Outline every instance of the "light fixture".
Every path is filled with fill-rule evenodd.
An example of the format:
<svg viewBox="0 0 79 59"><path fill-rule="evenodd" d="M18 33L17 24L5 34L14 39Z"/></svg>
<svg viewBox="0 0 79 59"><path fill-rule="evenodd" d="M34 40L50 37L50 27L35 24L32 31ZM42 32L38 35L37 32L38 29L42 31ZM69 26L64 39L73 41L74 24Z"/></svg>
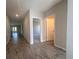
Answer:
<svg viewBox="0 0 79 59"><path fill-rule="evenodd" d="M20 15L16 14L16 18L17 17Z"/></svg>

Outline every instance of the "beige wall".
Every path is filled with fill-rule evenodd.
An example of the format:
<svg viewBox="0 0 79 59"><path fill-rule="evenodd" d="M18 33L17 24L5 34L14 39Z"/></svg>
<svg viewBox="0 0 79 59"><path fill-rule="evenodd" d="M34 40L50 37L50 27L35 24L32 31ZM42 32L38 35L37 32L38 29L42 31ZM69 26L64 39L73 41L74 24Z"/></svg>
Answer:
<svg viewBox="0 0 79 59"><path fill-rule="evenodd" d="M6 43L7 45L10 40L10 34L11 36L10 29L10 22L8 17L6 15Z"/></svg>
<svg viewBox="0 0 79 59"><path fill-rule="evenodd" d="M67 37L66 39L67 26L67 4L66 0L63 0L62 2L56 5L45 13L45 18L49 16L54 16L55 18L55 44L56 46L65 50L66 50L66 41Z"/></svg>
<svg viewBox="0 0 79 59"><path fill-rule="evenodd" d="M26 42L30 43L30 18L29 14L30 16L29 12L29 10L27 14L25 17L23 25L23 32L24 38L28 41Z"/></svg>
<svg viewBox="0 0 79 59"><path fill-rule="evenodd" d="M73 1L72 0L68 0L68 11L67 24L67 53L66 56L67 54L67 59L73 59Z"/></svg>

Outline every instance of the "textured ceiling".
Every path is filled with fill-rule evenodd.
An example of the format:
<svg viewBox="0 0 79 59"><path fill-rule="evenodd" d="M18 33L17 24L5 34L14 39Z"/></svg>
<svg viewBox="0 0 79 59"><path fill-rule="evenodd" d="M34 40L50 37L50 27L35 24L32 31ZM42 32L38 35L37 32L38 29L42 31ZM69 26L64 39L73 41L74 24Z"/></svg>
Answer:
<svg viewBox="0 0 79 59"><path fill-rule="evenodd" d="M24 14L30 9L32 9L39 12L43 12L48 10L50 8L62 0L6 0L6 10L7 16L11 17L15 17L17 13L21 18L22 15L22 18Z"/></svg>

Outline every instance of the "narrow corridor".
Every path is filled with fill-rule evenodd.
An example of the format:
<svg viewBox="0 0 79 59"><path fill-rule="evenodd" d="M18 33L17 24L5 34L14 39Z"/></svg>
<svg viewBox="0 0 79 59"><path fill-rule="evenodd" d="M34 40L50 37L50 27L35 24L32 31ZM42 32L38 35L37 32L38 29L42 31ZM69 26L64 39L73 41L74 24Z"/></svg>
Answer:
<svg viewBox="0 0 79 59"><path fill-rule="evenodd" d="M50 42L38 43L37 45L37 43L33 45L29 45L24 39L22 36L21 39L17 39L16 43L18 44L15 44L14 40L13 42L13 38L8 44L7 47L6 51L7 49L6 54L6 59L66 59L66 53L63 51L57 48L53 47L53 44Z"/></svg>

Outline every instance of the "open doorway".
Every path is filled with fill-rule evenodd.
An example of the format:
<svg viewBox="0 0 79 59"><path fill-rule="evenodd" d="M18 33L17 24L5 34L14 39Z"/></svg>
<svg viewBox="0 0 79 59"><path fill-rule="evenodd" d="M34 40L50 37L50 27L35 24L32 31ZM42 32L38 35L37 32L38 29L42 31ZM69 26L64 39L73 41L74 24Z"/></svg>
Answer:
<svg viewBox="0 0 79 59"><path fill-rule="evenodd" d="M41 30L40 19L36 18L33 18L33 39L34 43L39 43L41 38L40 39L41 35Z"/></svg>
<svg viewBox="0 0 79 59"><path fill-rule="evenodd" d="M47 19L47 41L49 41L54 44L55 38L55 17L53 16L48 16Z"/></svg>
<svg viewBox="0 0 79 59"><path fill-rule="evenodd" d="M14 38L12 37L17 37L17 38L21 37L22 33L21 25L11 25L11 37Z"/></svg>
<svg viewBox="0 0 79 59"><path fill-rule="evenodd" d="M11 34L12 38L18 38L17 26L12 26L11 29Z"/></svg>

